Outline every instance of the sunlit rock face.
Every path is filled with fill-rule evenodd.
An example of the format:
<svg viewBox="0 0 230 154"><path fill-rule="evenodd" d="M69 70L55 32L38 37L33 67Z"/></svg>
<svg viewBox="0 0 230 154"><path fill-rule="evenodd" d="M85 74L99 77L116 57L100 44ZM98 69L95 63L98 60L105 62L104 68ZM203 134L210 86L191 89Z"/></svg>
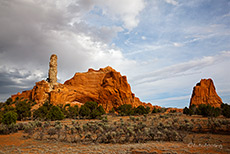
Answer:
<svg viewBox="0 0 230 154"><path fill-rule="evenodd" d="M220 107L222 103L223 103L221 99L216 92L214 84L212 80L213 79L200 79L202 80L198 83L196 85L193 89L193 91L192 96L190 102L190 106L194 104L194 105L199 106L199 104L208 104L214 107Z"/></svg>
<svg viewBox="0 0 230 154"><path fill-rule="evenodd" d="M50 89L53 89L54 85L57 85L57 55L53 54L52 56L51 54L49 66L48 80L50 87Z"/></svg>
<svg viewBox="0 0 230 154"><path fill-rule="evenodd" d="M62 104L68 104L66 103L81 105L89 101L94 101L103 106L107 113L109 111L114 107L117 107L123 104L130 104L134 107L141 105L148 106L152 109L152 105L149 102L148 104L141 102L139 98L135 97L135 94L132 93L130 85L128 83L126 76L122 76L119 72L110 67L102 68L98 70L90 69L84 73L76 73L72 78L68 80L63 84L57 82L57 55L52 55L50 59L49 67L48 80L46 81L42 80L42 81L37 82L33 89L20 93L11 96L14 101L17 97L23 99L34 101L37 103L37 107L42 105L46 101L50 101L53 105Z"/></svg>

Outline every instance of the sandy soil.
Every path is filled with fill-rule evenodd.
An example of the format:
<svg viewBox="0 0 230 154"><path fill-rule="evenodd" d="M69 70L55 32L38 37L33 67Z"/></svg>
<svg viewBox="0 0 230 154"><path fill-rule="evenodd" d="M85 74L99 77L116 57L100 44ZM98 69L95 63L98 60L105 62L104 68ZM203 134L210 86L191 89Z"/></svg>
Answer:
<svg viewBox="0 0 230 154"><path fill-rule="evenodd" d="M129 153L138 154L163 153L161 154L172 153L174 154L179 153L183 153L187 154L194 153L200 154L198 153L230 153L230 135L202 134L190 134L185 138L184 142L149 142L145 143L125 144L93 144L87 145L72 143L66 143L54 141L40 141L32 139L27 139L23 138L23 133L21 132L8 135L0 135L0 153L10 153L8 154L17 153L77 153L81 154L98 153L104 154L111 153L122 154Z"/></svg>

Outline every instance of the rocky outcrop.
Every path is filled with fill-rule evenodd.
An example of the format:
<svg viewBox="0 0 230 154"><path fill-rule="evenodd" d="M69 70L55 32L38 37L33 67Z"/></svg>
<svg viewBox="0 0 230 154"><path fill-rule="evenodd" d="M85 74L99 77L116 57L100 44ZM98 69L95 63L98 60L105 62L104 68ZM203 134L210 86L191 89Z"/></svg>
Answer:
<svg viewBox="0 0 230 154"><path fill-rule="evenodd" d="M49 66L48 81L50 86L50 90L53 89L54 85L57 85L57 55L53 54L52 56L51 54Z"/></svg>
<svg viewBox="0 0 230 154"><path fill-rule="evenodd" d="M117 107L123 104L132 104L133 107L136 107L140 105L148 106L152 109L152 105L149 102L148 104L141 102L139 98L135 97L135 94L132 93L130 85L128 84L126 76L122 76L119 72L110 67L102 68L98 70L89 69L88 72L82 73L76 73L73 78L70 79L63 84L57 83L57 63L56 65L57 55L52 55L50 59L50 63L49 76L48 81L43 81L37 82L32 90L25 91L12 96L12 98L14 101L17 97L34 101L39 105L36 106L39 106L48 100L54 105L61 104L68 104L66 103L81 105L89 101L94 101L103 106L107 113L109 111L114 107Z"/></svg>
<svg viewBox="0 0 230 154"><path fill-rule="evenodd" d="M46 101L49 100L50 87L48 82L43 80L38 82L37 82L33 89L25 91L24 91L21 93L17 93L16 95L12 95L11 97L13 101L17 98L22 99L26 99L37 103L38 104L42 104Z"/></svg>
<svg viewBox="0 0 230 154"><path fill-rule="evenodd" d="M216 92L214 84L212 80L213 79L203 79L198 83L197 83L193 90L192 96L190 100L190 106L194 104L194 105L198 106L200 104L209 104L214 107L220 107L222 103L223 103L221 99Z"/></svg>

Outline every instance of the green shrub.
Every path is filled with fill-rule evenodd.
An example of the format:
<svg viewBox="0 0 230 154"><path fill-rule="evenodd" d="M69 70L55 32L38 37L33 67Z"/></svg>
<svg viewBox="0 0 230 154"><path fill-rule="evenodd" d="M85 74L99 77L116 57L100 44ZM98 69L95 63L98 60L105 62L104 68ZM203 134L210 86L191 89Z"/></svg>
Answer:
<svg viewBox="0 0 230 154"><path fill-rule="evenodd" d="M221 104L222 114L224 116L227 118L230 118L230 105L226 104L228 103L224 104L225 103Z"/></svg>
<svg viewBox="0 0 230 154"><path fill-rule="evenodd" d="M97 107L97 109L100 113L102 115L106 113L103 107L101 105Z"/></svg>
<svg viewBox="0 0 230 154"><path fill-rule="evenodd" d="M22 120L24 118L30 117L31 116L31 112L30 109L31 111L31 107L30 103L25 102L27 101L18 101L16 104L16 111L18 115L18 120Z"/></svg>
<svg viewBox="0 0 230 154"><path fill-rule="evenodd" d="M207 104L209 105L201 104L200 104L196 110L196 114L203 115L201 116L208 117L215 117L219 116L221 112L220 108L216 108L211 106L212 105Z"/></svg>
<svg viewBox="0 0 230 154"><path fill-rule="evenodd" d="M148 114L150 112L150 108L148 107L145 108L144 106L140 105L138 107L134 109L134 114L139 115Z"/></svg>
<svg viewBox="0 0 230 154"><path fill-rule="evenodd" d="M87 102L83 105L86 107L90 109L90 111L94 111L92 110L97 109L98 105L96 102Z"/></svg>
<svg viewBox="0 0 230 154"><path fill-rule="evenodd" d="M83 117L89 117L91 110L87 107L84 105L83 104L80 108L79 115Z"/></svg>
<svg viewBox="0 0 230 154"><path fill-rule="evenodd" d="M16 113L12 111L8 111L8 112L4 114L2 119L2 123L5 124L9 125L13 123L16 123L17 117L18 116L17 113Z"/></svg>
<svg viewBox="0 0 230 154"><path fill-rule="evenodd" d="M60 120L64 119L64 115L60 108L56 106L52 106L47 115L46 118L53 121L56 120Z"/></svg>
<svg viewBox="0 0 230 154"><path fill-rule="evenodd" d="M5 113L9 111L17 112L15 111L17 110L13 107L8 105L4 105L3 109L3 113Z"/></svg>
<svg viewBox="0 0 230 154"><path fill-rule="evenodd" d="M98 104L95 102L86 102L85 104L81 106L79 113L79 115L83 117L93 119L102 117L100 116L104 114L105 114L104 108L100 105L99 107Z"/></svg>
<svg viewBox="0 0 230 154"><path fill-rule="evenodd" d="M90 114L89 118L92 119L94 119L101 116L101 112L100 114L99 110L95 109L91 111Z"/></svg>
<svg viewBox="0 0 230 154"><path fill-rule="evenodd" d="M188 115L189 113L189 108L185 107L183 110L183 114L184 114Z"/></svg>
<svg viewBox="0 0 230 154"><path fill-rule="evenodd" d="M46 102L36 110L33 112L33 118L36 119L46 119L46 117L50 109L53 105L51 104L47 101L48 102Z"/></svg>
<svg viewBox="0 0 230 154"><path fill-rule="evenodd" d="M69 106L67 110L67 116L68 118L72 118L76 119L79 114L79 109L78 105L76 105L73 107Z"/></svg>
<svg viewBox="0 0 230 154"><path fill-rule="evenodd" d="M159 111L154 107L152 111L152 113L157 113Z"/></svg>
<svg viewBox="0 0 230 154"><path fill-rule="evenodd" d="M134 115L134 111L131 104L124 104L120 106L119 106L117 110L118 110L119 115L124 116Z"/></svg>
<svg viewBox="0 0 230 154"><path fill-rule="evenodd" d="M5 103L7 104L5 105L10 105L12 102L12 98L11 97L7 99Z"/></svg>

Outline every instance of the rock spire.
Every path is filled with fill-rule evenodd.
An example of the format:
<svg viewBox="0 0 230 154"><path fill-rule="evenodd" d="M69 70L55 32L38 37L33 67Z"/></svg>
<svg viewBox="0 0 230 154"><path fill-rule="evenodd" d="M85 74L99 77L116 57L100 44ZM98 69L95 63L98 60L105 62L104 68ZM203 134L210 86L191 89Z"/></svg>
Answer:
<svg viewBox="0 0 230 154"><path fill-rule="evenodd" d="M214 107L220 107L222 103L222 101L221 99L216 92L214 84L212 80L213 79L200 79L202 80L198 83L196 85L193 89L193 90L192 96L190 102L190 106L194 104L194 105L198 106L200 104L204 104L208 105L208 104Z"/></svg>
<svg viewBox="0 0 230 154"><path fill-rule="evenodd" d="M52 54L50 58L49 69L48 77L48 81L50 85L50 88L53 89L54 85L58 84L57 83L57 55L53 54Z"/></svg>

